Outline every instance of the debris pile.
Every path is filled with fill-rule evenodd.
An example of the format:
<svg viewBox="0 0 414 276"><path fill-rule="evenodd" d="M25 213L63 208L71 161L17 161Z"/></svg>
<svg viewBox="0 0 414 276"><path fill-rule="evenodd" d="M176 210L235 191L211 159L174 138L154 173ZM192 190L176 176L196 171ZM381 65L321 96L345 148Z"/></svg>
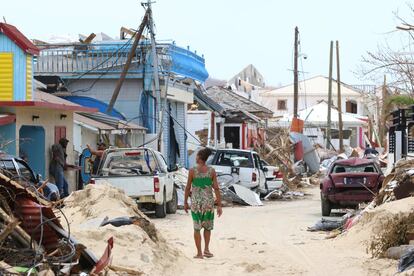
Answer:
<svg viewBox="0 0 414 276"><path fill-rule="evenodd" d="M66 217L63 211L59 209L55 209L59 216L54 214L52 203L48 201L30 185L23 185L17 180L13 180L0 172L0 256L1 260L0 274L23 273L28 274L45 273L49 275L89 273L93 271L100 272L96 265L100 261L82 245L75 240L70 232L64 230L59 217Z"/></svg>
<svg viewBox="0 0 414 276"><path fill-rule="evenodd" d="M150 222L146 215L139 210L135 201L129 197L122 191L109 185L89 185L83 190L72 193L64 202L65 206L63 210L67 216L70 224L70 230L77 238L83 244L96 253L103 252L107 245L106 241L113 236L114 244L112 251L112 262L109 266L110 270L119 273L137 274L144 273L150 275L162 275L165 269L170 266L179 255L177 251L169 247L165 241L155 228L154 224Z"/></svg>
<svg viewBox="0 0 414 276"><path fill-rule="evenodd" d="M414 160L407 160L401 159L396 163L394 168L392 172L384 179L383 186L379 193L375 199L375 203L378 205L384 204L383 203L408 197L414 195Z"/></svg>

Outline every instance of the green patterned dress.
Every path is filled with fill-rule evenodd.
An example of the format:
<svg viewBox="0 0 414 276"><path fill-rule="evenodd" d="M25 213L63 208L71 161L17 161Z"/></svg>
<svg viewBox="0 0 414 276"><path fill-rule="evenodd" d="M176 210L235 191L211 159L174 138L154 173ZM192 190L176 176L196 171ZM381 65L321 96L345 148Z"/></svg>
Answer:
<svg viewBox="0 0 414 276"><path fill-rule="evenodd" d="M195 230L200 231L203 227L205 230L212 231L214 224L214 209L213 182L212 173L213 169L209 167L206 173L199 172L197 168L194 168L194 173L192 182L191 205L191 212Z"/></svg>

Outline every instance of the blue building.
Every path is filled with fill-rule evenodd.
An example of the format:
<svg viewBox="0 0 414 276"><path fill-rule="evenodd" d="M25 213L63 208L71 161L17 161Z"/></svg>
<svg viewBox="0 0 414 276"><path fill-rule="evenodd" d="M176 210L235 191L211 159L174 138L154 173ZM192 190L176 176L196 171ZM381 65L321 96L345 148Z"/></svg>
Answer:
<svg viewBox="0 0 414 276"><path fill-rule="evenodd" d="M118 114L128 120L147 128L148 132L146 136L150 146L161 150L170 165L177 164L188 166L186 124L186 117L187 105L193 103L193 91L208 78L208 74L205 67L205 59L188 49L179 47L173 43L157 43L156 49L159 67L159 73L160 91L155 91L153 60L150 41L146 38L138 47L114 108ZM69 91L70 95L69 100L92 107L106 109L101 103L108 104L125 63L131 47L131 39L102 41L90 44L76 44L40 45L41 51L35 66L35 77L51 87L63 87ZM157 93L160 93L161 105L156 104ZM158 133L161 133L161 141L156 140Z"/></svg>

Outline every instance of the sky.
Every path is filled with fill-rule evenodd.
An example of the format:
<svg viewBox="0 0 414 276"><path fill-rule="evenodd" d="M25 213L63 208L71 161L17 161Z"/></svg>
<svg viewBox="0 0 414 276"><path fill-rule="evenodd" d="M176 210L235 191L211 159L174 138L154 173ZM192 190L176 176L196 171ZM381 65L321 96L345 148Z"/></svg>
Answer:
<svg viewBox="0 0 414 276"><path fill-rule="evenodd" d="M408 37L408 33L401 31L395 31L399 22L394 13L398 12L400 16L411 19L407 6L408 0L243 0L156 0L153 9L157 39L162 40L173 40L180 46L187 47L205 56L207 69L211 77L228 80L249 64L254 64L263 75L268 85L277 86L292 83L294 27L299 26L302 58L300 63L301 79L319 75L328 75L329 45L331 40L339 40L341 56L341 80L349 84L362 84L367 82L358 75L362 56L386 41L397 49ZM122 25L136 29L145 13L138 0L120 0L116 1L100 0L35 0L3 0L0 9L0 17L5 17L7 22L16 26L30 38L47 39L53 35L84 34L103 32L114 37L119 36L119 30Z"/></svg>

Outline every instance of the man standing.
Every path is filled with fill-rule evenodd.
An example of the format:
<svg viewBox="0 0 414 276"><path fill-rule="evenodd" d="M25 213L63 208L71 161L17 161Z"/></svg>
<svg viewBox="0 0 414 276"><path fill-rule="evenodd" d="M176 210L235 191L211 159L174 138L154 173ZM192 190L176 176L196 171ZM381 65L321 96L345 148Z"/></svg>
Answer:
<svg viewBox="0 0 414 276"><path fill-rule="evenodd" d="M92 174L94 175L97 173L100 163L102 157L105 151L106 147L105 143L101 142L100 141L97 145L97 150L91 149L93 148L89 145L87 145L87 147L91 153L91 154L95 156L94 160L93 161L93 165Z"/></svg>
<svg viewBox="0 0 414 276"><path fill-rule="evenodd" d="M58 187L61 198L67 197L69 194L68 184L65 178L64 174L64 170L71 168L75 169L78 167L66 163L66 156L67 158L66 149L69 141L65 138L61 138L58 144L54 144L52 147L52 159L50 163L50 174L55 178L56 186Z"/></svg>

